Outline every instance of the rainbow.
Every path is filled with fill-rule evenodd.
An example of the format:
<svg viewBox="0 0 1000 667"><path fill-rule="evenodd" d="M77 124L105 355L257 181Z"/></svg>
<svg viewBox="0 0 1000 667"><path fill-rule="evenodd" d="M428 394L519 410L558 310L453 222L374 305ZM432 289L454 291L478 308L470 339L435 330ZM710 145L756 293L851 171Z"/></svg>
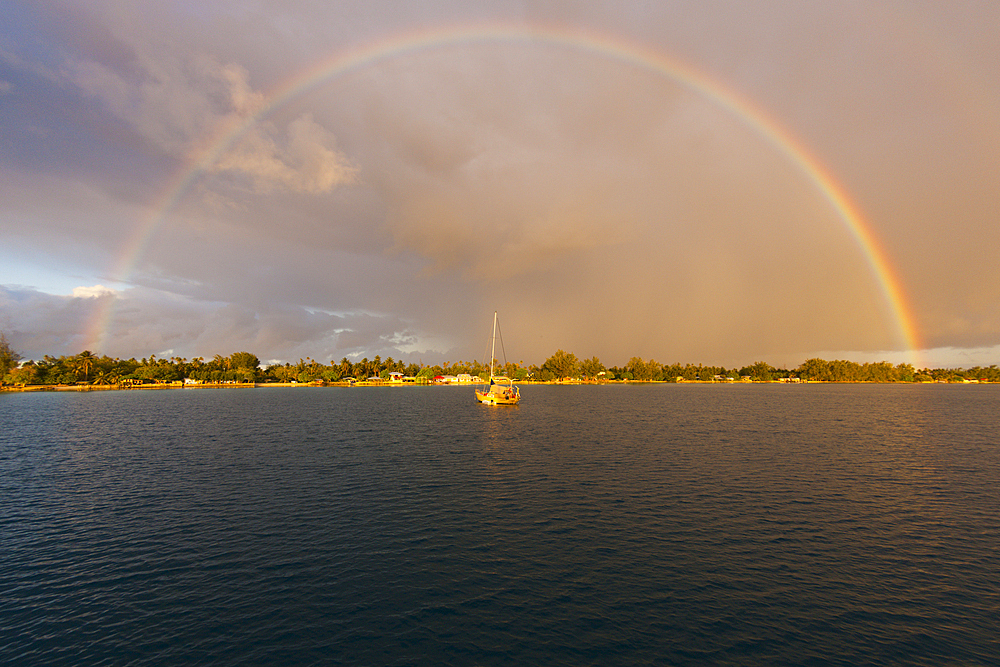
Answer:
<svg viewBox="0 0 1000 667"><path fill-rule="evenodd" d="M555 26L479 24L455 26L397 34L371 43L336 52L294 75L270 91L265 97L265 102L251 115L235 120L205 139L201 148L167 183L150 209L154 212L139 225L124 247L113 274L126 283L160 226L196 180L201 176L254 125L294 98L346 73L427 49L478 43L546 44L598 55L659 74L710 100L746 124L802 170L844 223L865 256L887 304L895 316L901 343L905 345L915 366L920 367L918 353L921 345L905 293L887 255L859 209L836 179L804 145L753 102L685 63L643 46L593 32L578 32ZM86 338L94 349L100 349L107 332L115 299L107 299L87 328Z"/></svg>

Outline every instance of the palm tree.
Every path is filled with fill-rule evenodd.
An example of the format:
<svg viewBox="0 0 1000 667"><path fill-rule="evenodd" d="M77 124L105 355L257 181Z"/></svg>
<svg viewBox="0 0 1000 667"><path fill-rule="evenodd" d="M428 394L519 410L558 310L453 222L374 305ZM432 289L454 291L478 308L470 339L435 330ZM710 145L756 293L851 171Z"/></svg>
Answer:
<svg viewBox="0 0 1000 667"><path fill-rule="evenodd" d="M92 368L93 368L94 356L90 351L86 350L79 354L74 358L73 365L74 371L78 374L83 373L85 382L89 380L89 374Z"/></svg>
<svg viewBox="0 0 1000 667"><path fill-rule="evenodd" d="M100 372L95 378L93 383L96 385L117 385L121 383L121 379L118 373L114 369Z"/></svg>

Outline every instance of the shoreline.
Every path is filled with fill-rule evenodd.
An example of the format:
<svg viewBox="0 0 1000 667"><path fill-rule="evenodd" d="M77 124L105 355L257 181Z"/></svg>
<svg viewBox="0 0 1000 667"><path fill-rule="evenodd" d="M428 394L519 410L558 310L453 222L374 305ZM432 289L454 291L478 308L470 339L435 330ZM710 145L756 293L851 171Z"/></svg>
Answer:
<svg viewBox="0 0 1000 667"><path fill-rule="evenodd" d="M247 389L277 387L313 388L398 387L470 387L481 386L486 382L458 383L377 383L373 382L285 383L206 383L193 385L173 384L154 384L129 386L113 385L32 385L22 386L8 385L0 386L0 392L23 393L37 392L163 390L192 389ZM843 384L872 385L923 385L934 384L979 385L998 384L989 382L945 382L941 381L921 382L824 381L818 380L804 380L793 382L779 380L746 382L742 381L721 382L717 381L687 380L680 382L657 380L644 381L640 380L556 381L521 381L514 384L527 385L589 385L593 386L673 384L696 385L800 385L811 384L824 385Z"/></svg>

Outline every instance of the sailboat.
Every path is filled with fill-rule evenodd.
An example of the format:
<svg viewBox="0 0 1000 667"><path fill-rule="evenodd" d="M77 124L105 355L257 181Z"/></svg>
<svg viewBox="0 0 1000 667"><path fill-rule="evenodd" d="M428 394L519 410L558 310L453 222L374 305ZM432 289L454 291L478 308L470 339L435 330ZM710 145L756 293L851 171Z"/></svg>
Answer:
<svg viewBox="0 0 1000 667"><path fill-rule="evenodd" d="M494 405L518 405L520 397L518 388L513 386L511 379L504 376L494 376L494 369L495 347L497 328L497 311L494 314L493 333L491 346L490 381L489 387L482 391L477 388L475 392L477 401L483 404Z"/></svg>

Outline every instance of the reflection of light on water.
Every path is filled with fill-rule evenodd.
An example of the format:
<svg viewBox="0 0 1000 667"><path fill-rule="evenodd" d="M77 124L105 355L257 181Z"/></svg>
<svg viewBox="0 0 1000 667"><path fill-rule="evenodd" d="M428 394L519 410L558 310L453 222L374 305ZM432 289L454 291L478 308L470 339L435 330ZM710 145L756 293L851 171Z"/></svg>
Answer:
<svg viewBox="0 0 1000 667"><path fill-rule="evenodd" d="M970 492L960 471L970 475L981 465L982 444L988 443L988 436L977 440L976 433L987 433L990 428L974 395L964 394L960 400L943 400L957 397L957 393L947 394L953 388L928 385L904 386L887 385L826 389L826 400L866 393L863 401L842 402L836 420L829 424L826 435L836 444L829 448L826 461L832 482L843 490L839 493L853 505L853 519L884 531L921 532L934 525L960 523L965 519L956 519L956 498L968 498ZM938 544L926 536L926 545Z"/></svg>
<svg viewBox="0 0 1000 667"><path fill-rule="evenodd" d="M514 427L520 409L520 405L489 405L478 403L479 417L483 438L484 468L489 474L497 475L503 474L505 468L509 469L514 461L520 457L516 455L520 450L518 434Z"/></svg>
<svg viewBox="0 0 1000 667"><path fill-rule="evenodd" d="M484 434L487 436L487 442L492 444L494 441L501 440L503 436L503 428L511 423L510 416L519 410L519 405L506 405L504 406L480 404L482 411L482 421Z"/></svg>

